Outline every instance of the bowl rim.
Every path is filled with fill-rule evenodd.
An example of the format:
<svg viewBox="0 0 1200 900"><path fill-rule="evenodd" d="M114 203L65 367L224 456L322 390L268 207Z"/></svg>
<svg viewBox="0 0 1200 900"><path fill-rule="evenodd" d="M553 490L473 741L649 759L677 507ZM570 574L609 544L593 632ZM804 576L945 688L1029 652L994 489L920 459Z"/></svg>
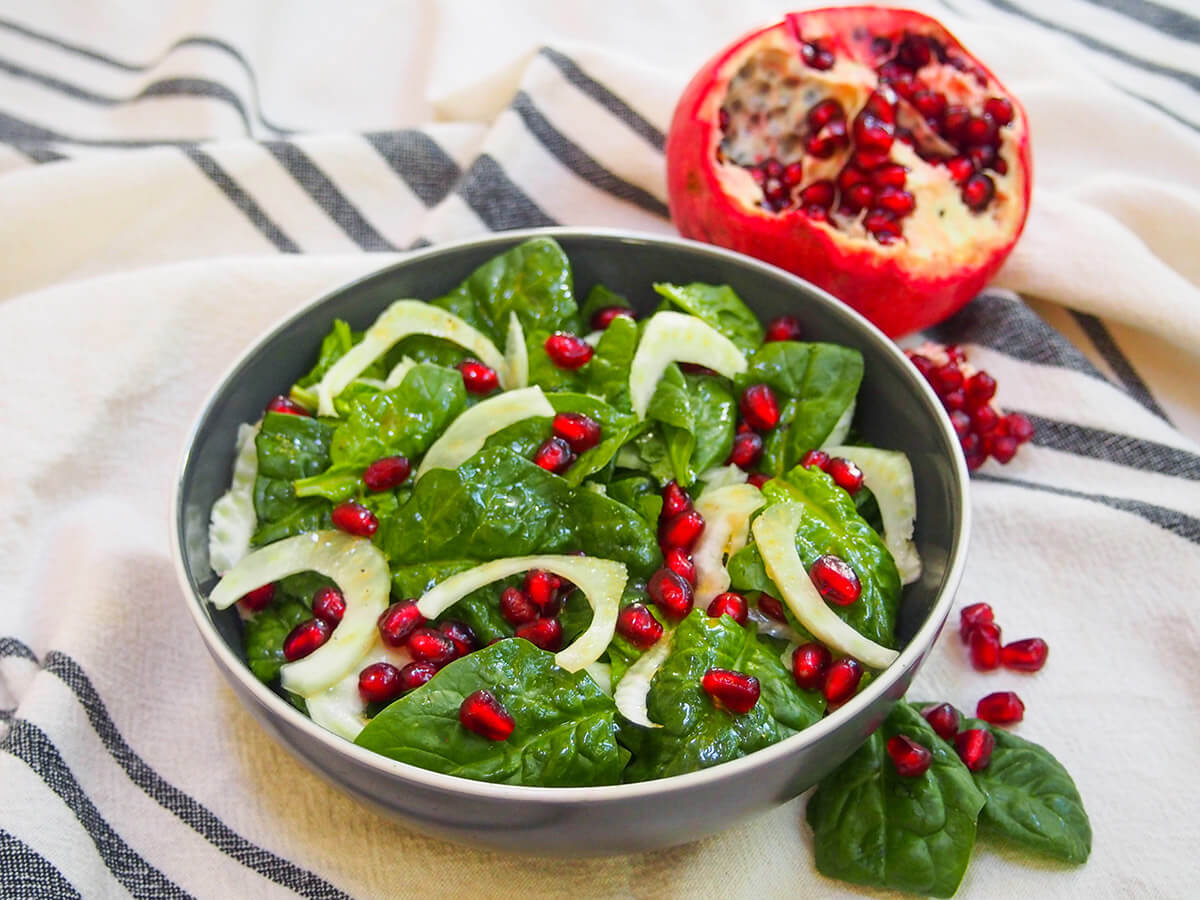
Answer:
<svg viewBox="0 0 1200 900"><path fill-rule="evenodd" d="M193 584L182 555L182 488L200 427L214 409L215 402L247 360L276 335L320 305L389 271L468 248L506 245L540 237L575 239L602 238L621 244L665 245L709 256L734 265L757 270L806 293L836 315L846 316L902 365L913 387L931 410L945 444L956 447L957 436L934 391L908 361L900 347L860 313L813 284L785 270L743 254L698 241L640 231L605 227L554 226L497 232L436 244L406 253L400 260L390 262L299 305L257 336L227 366L205 397L186 434L171 489L169 527L172 564L193 620L212 656L260 705L337 756L343 756L385 777L418 783L422 788L492 801L535 802L552 806L629 800L670 794L746 775L817 742L892 689L901 672L916 664L931 648L948 615L965 568L971 527L968 472L962 454L951 454L959 524L949 551L945 580L931 611L894 662L855 697L815 724L773 744L739 758L693 772L629 784L571 787L550 787L498 784L439 773L383 756L325 730L259 680L219 634L205 613L206 600Z"/></svg>

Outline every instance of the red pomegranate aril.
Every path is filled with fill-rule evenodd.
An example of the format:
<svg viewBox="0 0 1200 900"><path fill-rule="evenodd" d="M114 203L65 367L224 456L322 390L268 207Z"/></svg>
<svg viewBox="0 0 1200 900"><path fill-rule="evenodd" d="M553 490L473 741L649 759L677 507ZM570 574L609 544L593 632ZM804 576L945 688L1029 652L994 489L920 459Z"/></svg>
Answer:
<svg viewBox="0 0 1200 900"><path fill-rule="evenodd" d="M286 395L276 395L269 403L266 408L266 412L271 412L308 417L312 417L309 410Z"/></svg>
<svg viewBox="0 0 1200 900"><path fill-rule="evenodd" d="M998 725L1014 724L1022 720L1025 708L1023 703L1015 692L1007 691L990 693L979 700L976 709L976 716L991 724Z"/></svg>
<svg viewBox="0 0 1200 900"><path fill-rule="evenodd" d="M874 188L868 183L865 182L855 185L845 192L845 203L853 210L858 210L869 206L873 201L875 194Z"/></svg>
<svg viewBox="0 0 1200 900"><path fill-rule="evenodd" d="M488 395L497 389L499 385L498 376L495 370L476 359L467 359L460 363L457 368L461 373L466 390L472 394L481 395Z"/></svg>
<svg viewBox="0 0 1200 900"><path fill-rule="evenodd" d="M905 778L912 778L921 776L929 769L932 762L932 755L930 750L906 735L895 735L886 742L885 749L892 761L898 775Z"/></svg>
<svg viewBox="0 0 1200 900"><path fill-rule="evenodd" d="M747 483L757 488L761 489L764 484L772 478L769 474L760 472L750 474L747 479Z"/></svg>
<svg viewBox="0 0 1200 900"><path fill-rule="evenodd" d="M973 430L982 437L984 435L994 430L1000 422L1000 418L993 407L985 404L973 410L970 414Z"/></svg>
<svg viewBox="0 0 1200 900"><path fill-rule="evenodd" d="M995 395L997 384L994 378L984 370L978 370L966 380L964 388L970 401L977 405L986 403Z"/></svg>
<svg viewBox="0 0 1200 900"><path fill-rule="evenodd" d="M835 457L830 460L825 469L837 485L841 487L852 495L862 488L864 480L863 472L854 462L842 457Z"/></svg>
<svg viewBox="0 0 1200 900"><path fill-rule="evenodd" d="M621 610L617 618L616 632L640 649L646 649L655 644L662 636L664 632L663 626L654 616L646 606L640 603L633 603Z"/></svg>
<svg viewBox="0 0 1200 900"><path fill-rule="evenodd" d="M809 576L820 595L828 602L838 606L848 606L857 601L861 596L862 589L860 580L852 568L843 559L831 554L827 554L819 557L809 568Z"/></svg>
<svg viewBox="0 0 1200 900"><path fill-rule="evenodd" d="M728 615L740 625L744 625L748 617L748 605L746 599L741 594L734 592L725 592L714 597L707 608L707 615L718 619L723 615Z"/></svg>
<svg viewBox="0 0 1200 900"><path fill-rule="evenodd" d="M871 180L875 187L880 189L887 188L903 188L906 183L908 171L904 166L897 164L888 164L874 170L871 175Z"/></svg>
<svg viewBox="0 0 1200 900"><path fill-rule="evenodd" d="M560 474L570 467L575 459L575 455L566 441L557 437L551 437L544 442L535 453L533 461L540 467L554 474Z"/></svg>
<svg viewBox="0 0 1200 900"><path fill-rule="evenodd" d="M460 723L468 730L489 740L497 742L507 740L515 730L515 721L511 715L491 692L482 689L474 692L465 698L460 705L459 714Z"/></svg>
<svg viewBox="0 0 1200 900"><path fill-rule="evenodd" d="M897 96L894 90L886 84L882 84L869 95L863 107L863 112L876 117L882 121L891 124L895 122L895 109L897 101Z"/></svg>
<svg viewBox="0 0 1200 900"><path fill-rule="evenodd" d="M979 116L973 116L967 120L963 127L962 137L969 145L990 145L995 141L997 134L996 121L986 112Z"/></svg>
<svg viewBox="0 0 1200 900"><path fill-rule="evenodd" d="M362 537L369 537L375 533L378 528L378 519L371 511L361 504L355 501L347 501L334 507L331 513L331 519L334 526L343 531L352 535Z"/></svg>
<svg viewBox="0 0 1200 900"><path fill-rule="evenodd" d="M524 583L524 591L532 603L540 609L545 610L556 602L558 592L562 586L562 581L561 577L545 570L533 569L527 572Z"/></svg>
<svg viewBox="0 0 1200 900"><path fill-rule="evenodd" d="M786 186L790 188L797 187L803 179L803 165L800 163L791 163L785 167L783 175L783 181Z"/></svg>
<svg viewBox="0 0 1200 900"><path fill-rule="evenodd" d="M941 396L943 405L949 412L966 410L967 400L965 392L960 388L948 392Z"/></svg>
<svg viewBox="0 0 1200 900"><path fill-rule="evenodd" d="M405 644L414 661L429 663L440 668L456 658L456 647L450 637L435 629L421 625L412 631Z"/></svg>
<svg viewBox="0 0 1200 900"><path fill-rule="evenodd" d="M824 696L828 704L832 706L839 706L851 698L856 691L863 675L863 668L858 661L850 657L844 657L831 663L827 669L822 690Z"/></svg>
<svg viewBox="0 0 1200 900"><path fill-rule="evenodd" d="M965 204L972 210L977 212L983 210L991 201L995 193L995 186L993 181L987 174L977 173L967 180L962 189L962 196Z"/></svg>
<svg viewBox="0 0 1200 900"><path fill-rule="evenodd" d="M342 619L347 608L343 594L336 588L328 586L323 586L316 591L312 599L311 608L315 617L324 621L334 629Z"/></svg>
<svg viewBox="0 0 1200 900"><path fill-rule="evenodd" d="M900 223L896 221L892 213L878 209L874 209L863 220L864 226L875 239L882 244L890 244L900 239L902 232Z"/></svg>
<svg viewBox="0 0 1200 900"><path fill-rule="evenodd" d="M878 192L875 198L876 205L898 217L908 216L915 208L915 198L910 192L897 188L885 187Z"/></svg>
<svg viewBox="0 0 1200 900"><path fill-rule="evenodd" d="M941 395L962 387L964 380L962 371L956 362L949 362L933 370L933 380L935 388Z"/></svg>
<svg viewBox="0 0 1200 900"><path fill-rule="evenodd" d="M1025 415L1018 413L1009 413L1004 418L1007 434L1016 440L1020 444L1030 441L1034 434L1034 427L1032 423Z"/></svg>
<svg viewBox="0 0 1200 900"><path fill-rule="evenodd" d="M860 170L851 166L847 166L840 171L837 180L838 187L844 194L857 185L869 182L869 176Z"/></svg>
<svg viewBox="0 0 1200 900"><path fill-rule="evenodd" d="M762 457L764 446L763 438L755 432L751 431L735 435L728 463L735 465L744 470L748 470L757 464Z"/></svg>
<svg viewBox="0 0 1200 900"><path fill-rule="evenodd" d="M567 412L557 414L552 421L552 431L558 437L566 441L574 452L582 453L594 447L600 442L602 434L601 426L597 421L586 415L578 413Z"/></svg>
<svg viewBox="0 0 1200 900"><path fill-rule="evenodd" d="M981 602L969 605L960 611L960 636L964 642L968 639L971 630L981 624L994 624L994 611L989 604Z"/></svg>
<svg viewBox="0 0 1200 900"><path fill-rule="evenodd" d="M679 514L693 508L692 501L688 493L676 481L672 480L665 485L662 492L663 503L660 518L664 520L673 518Z"/></svg>
<svg viewBox="0 0 1200 900"><path fill-rule="evenodd" d="M598 309L592 316L590 324L593 330L598 331L606 330L617 317L624 317L636 321L636 316L633 310L623 306L615 305Z"/></svg>
<svg viewBox="0 0 1200 900"><path fill-rule="evenodd" d="M944 740L953 743L961 725L961 717L957 710L948 703L942 703L930 706L922 710L922 715L938 735Z"/></svg>
<svg viewBox="0 0 1200 900"><path fill-rule="evenodd" d="M854 153L852 160L853 165L858 169L864 172L872 172L890 162L890 155L886 152L859 150Z"/></svg>
<svg viewBox="0 0 1200 900"><path fill-rule="evenodd" d="M557 332L547 337L544 344L545 349L552 362L558 367L572 370L579 369L590 361L594 353L594 349L580 337L562 332Z"/></svg>
<svg viewBox="0 0 1200 900"><path fill-rule="evenodd" d="M721 668L711 668L702 676L701 683L702 689L721 707L735 714L746 714L757 704L760 694L760 686L757 678L743 673Z"/></svg>
<svg viewBox="0 0 1200 900"><path fill-rule="evenodd" d="M276 588L275 583L268 583L248 592L238 600L239 606L244 610L252 613L261 611L269 606L275 596Z"/></svg>
<svg viewBox="0 0 1200 900"><path fill-rule="evenodd" d="M857 116L853 125L853 136L855 145L858 150L885 153L890 150L894 141L894 124L879 117L865 112Z"/></svg>
<svg viewBox="0 0 1200 900"><path fill-rule="evenodd" d="M1015 115L1013 104L1007 98L993 97L986 100L984 104L984 110L995 122L999 126L1009 125L1013 120Z"/></svg>
<svg viewBox="0 0 1200 900"><path fill-rule="evenodd" d="M965 106L953 105L947 108L943 117L943 132L946 137L952 140L960 140L971 118L971 113Z"/></svg>
<svg viewBox="0 0 1200 900"><path fill-rule="evenodd" d="M1018 449L1019 445L1015 438L1005 435L989 435L986 443L989 454L1001 464L1006 464L1014 458Z"/></svg>
<svg viewBox="0 0 1200 900"><path fill-rule="evenodd" d="M814 449L806 452L801 461L801 466L807 469L818 469L825 470L831 460L829 454L819 449Z"/></svg>
<svg viewBox="0 0 1200 900"><path fill-rule="evenodd" d="M986 769L990 761L995 745L995 739L989 730L982 728L973 728L962 731L955 736L954 741L958 755L970 771L977 772Z"/></svg>
<svg viewBox="0 0 1200 900"><path fill-rule="evenodd" d="M419 611L416 600L406 599L392 604L378 617L377 626L381 640L385 645L395 648L404 646L410 634L418 627L424 624L426 619Z"/></svg>
<svg viewBox="0 0 1200 900"><path fill-rule="evenodd" d="M563 633L561 622L556 618L540 618L516 628L516 637L523 638L543 650L554 652L561 648Z"/></svg>
<svg viewBox="0 0 1200 900"><path fill-rule="evenodd" d="M400 670L389 662L378 662L367 666L359 672L358 683L359 695L365 703L387 703L399 697L403 692L401 684Z"/></svg>
<svg viewBox="0 0 1200 900"><path fill-rule="evenodd" d="M438 668L430 663L414 661L407 664L400 669L400 687L403 692L411 691L427 683L437 674Z"/></svg>
<svg viewBox="0 0 1200 900"><path fill-rule="evenodd" d="M762 431L774 428L778 423L780 414L777 400L772 389L765 384L753 384L746 388L742 393L739 400L739 407L743 417L754 429Z"/></svg>
<svg viewBox="0 0 1200 900"><path fill-rule="evenodd" d="M787 624L788 622L782 602L778 599L766 594L761 594L757 602L757 606L760 612L769 618L782 623Z"/></svg>
<svg viewBox="0 0 1200 900"><path fill-rule="evenodd" d="M659 541L661 546L665 548L680 548L690 551L702 535L705 525L703 517L693 509L680 513L660 526Z"/></svg>
<svg viewBox="0 0 1200 900"><path fill-rule="evenodd" d="M940 119L945 112L947 105L946 97L942 93L930 90L919 90L914 92L910 103L920 112L923 117Z"/></svg>
<svg viewBox="0 0 1200 900"><path fill-rule="evenodd" d="M932 62L933 54L929 39L925 35L911 34L906 34L897 47L896 61L910 69L917 70Z"/></svg>
<svg viewBox="0 0 1200 900"><path fill-rule="evenodd" d="M806 121L811 131L816 132L832 121L845 118L844 109L838 101L831 99L826 99L814 105L808 112L806 116Z"/></svg>
<svg viewBox="0 0 1200 900"><path fill-rule="evenodd" d="M819 42L804 42L801 46L801 56L806 65L819 70L829 70L835 63L835 58L833 54L823 47Z"/></svg>
<svg viewBox="0 0 1200 900"><path fill-rule="evenodd" d="M510 586L504 589L500 597L499 608L501 615L510 625L517 626L530 622L539 617L539 609L530 599L526 593L519 588Z"/></svg>
<svg viewBox="0 0 1200 900"><path fill-rule="evenodd" d="M375 460L365 470L361 479L369 492L378 492L395 488L407 480L411 472L411 463L406 457L398 455Z"/></svg>
<svg viewBox="0 0 1200 900"><path fill-rule="evenodd" d="M795 316L783 315L769 321L765 330L764 343L779 341L800 341L803 337L803 328L800 322Z"/></svg>
<svg viewBox="0 0 1200 900"><path fill-rule="evenodd" d="M947 168L953 180L960 185L964 183L975 171L975 167L972 161L966 156L959 156L951 159L946 162Z"/></svg>
<svg viewBox="0 0 1200 900"><path fill-rule="evenodd" d="M672 570L682 577L690 584L694 586L696 582L696 571L693 559L687 551L678 547L672 547L664 552L664 566Z"/></svg>
<svg viewBox="0 0 1200 900"><path fill-rule="evenodd" d="M989 145L972 146L967 152L967 156L976 170L982 170L988 168L994 168L997 158L995 149Z"/></svg>
<svg viewBox="0 0 1200 900"><path fill-rule="evenodd" d="M456 657L465 656L479 648L480 644L474 632L467 624L457 620L447 620L439 625L438 630L454 643Z"/></svg>
<svg viewBox="0 0 1200 900"><path fill-rule="evenodd" d="M818 642L810 642L797 646L792 655L792 672L795 682L801 689L813 691L822 689L827 671L832 661L832 656L828 648Z"/></svg>
<svg viewBox="0 0 1200 900"><path fill-rule="evenodd" d="M694 593L691 585L677 573L667 568L663 568L656 571L649 580L647 591L651 599L668 618L676 621L685 618L691 611L694 604Z"/></svg>
<svg viewBox="0 0 1200 900"><path fill-rule="evenodd" d="M282 649L285 659L290 662L306 657L324 644L328 639L332 631L331 625L320 619L313 618L300 623L291 630L284 640Z"/></svg>
<svg viewBox="0 0 1200 900"><path fill-rule="evenodd" d="M979 671L990 671L1000 667L1001 647L996 627L988 623L974 627L970 632L968 638L969 657L973 668Z"/></svg>
<svg viewBox="0 0 1200 900"><path fill-rule="evenodd" d="M1036 672L1044 666L1048 656L1048 644L1041 638L1029 638L1012 642L1002 647L1001 654L1001 663L1005 668L1028 672Z"/></svg>
<svg viewBox="0 0 1200 900"><path fill-rule="evenodd" d="M814 205L826 208L830 207L833 203L835 195L835 186L831 180L826 179L814 182L803 189L800 194L801 202L805 205Z"/></svg>
<svg viewBox="0 0 1200 900"><path fill-rule="evenodd" d="M971 421L970 416L961 410L956 409L950 412L949 416L956 433L960 439L964 438L969 432L971 427Z"/></svg>
<svg viewBox="0 0 1200 900"><path fill-rule="evenodd" d="M849 144L849 138L846 123L842 120L834 120L825 126L816 133L810 136L805 146L806 154L821 159L829 158Z"/></svg>

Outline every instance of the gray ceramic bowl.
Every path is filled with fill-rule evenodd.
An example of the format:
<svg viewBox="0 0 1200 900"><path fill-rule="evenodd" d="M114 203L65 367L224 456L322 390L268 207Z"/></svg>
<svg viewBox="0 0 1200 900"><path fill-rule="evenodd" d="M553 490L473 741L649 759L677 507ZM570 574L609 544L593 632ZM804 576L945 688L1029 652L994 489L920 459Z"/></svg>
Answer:
<svg viewBox="0 0 1200 900"><path fill-rule="evenodd" d="M424 832L477 845L543 853L590 855L640 851L698 839L797 796L849 756L880 723L893 703L903 695L946 620L964 565L969 527L965 469L952 428L933 392L892 342L859 315L808 283L747 257L699 243L603 230L550 229L500 234L426 250L305 305L252 345L220 380L196 422L182 459L172 511L171 534L179 578L186 601L206 646L241 701L275 738L307 765L350 794ZM207 527L211 506L229 484L236 426L258 418L266 402L308 369L320 341L336 316L365 328L388 303L402 297L435 298L453 287L480 263L534 235L555 236L570 258L580 296L599 281L627 295L646 312L654 303L652 281L730 283L763 320L787 312L800 317L810 338L850 345L862 351L867 366L855 420L867 437L878 445L905 451L913 463L918 497L917 543L925 566L922 578L905 590L899 629L904 648L898 660L849 703L807 730L749 756L702 771L641 784L578 788L541 788L487 784L430 772L374 754L323 730L254 678L243 661L236 610L216 613L205 600L216 580L207 563Z"/></svg>

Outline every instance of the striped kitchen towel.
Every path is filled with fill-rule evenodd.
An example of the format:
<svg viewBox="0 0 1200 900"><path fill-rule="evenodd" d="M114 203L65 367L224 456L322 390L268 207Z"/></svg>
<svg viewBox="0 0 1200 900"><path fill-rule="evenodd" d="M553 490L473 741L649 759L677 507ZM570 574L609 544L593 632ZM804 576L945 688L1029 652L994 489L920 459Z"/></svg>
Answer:
<svg viewBox="0 0 1200 900"><path fill-rule="evenodd" d="M690 74L719 45L781 9L762 0L649 5L613 0L594 8L536 0L491 5L457 2L393 5L379 0L332 10L320 4L186 4L172 10L0 3L0 414L5 445L0 486L0 897L480 896L704 897L719 883L727 896L855 895L815 873L801 799L697 845L600 861L521 858L451 846L379 818L301 768L249 719L217 676L185 612L169 561L165 515L177 454L198 404L230 360L287 310L414 247L493 230L557 224L598 225L669 234L661 150L674 102ZM1076 777L1097 833L1092 861L1077 870L1033 864L1016 853L980 846L959 896L1188 897L1200 875L1191 823L1200 795L1196 765L1200 570L1200 188L1200 16L1180 0L949 0L917 5L945 21L1025 102L1032 120L1038 183L1027 232L993 287L928 337L958 343L1000 382L1000 403L1029 415L1038 433L1007 467L989 461L972 479L975 532L961 602L992 602L1010 637L1046 637L1052 661L1036 678L972 671L955 636L944 635L921 673L917 692L967 705L991 690L1018 688L1029 710L1021 733L1054 749Z"/></svg>

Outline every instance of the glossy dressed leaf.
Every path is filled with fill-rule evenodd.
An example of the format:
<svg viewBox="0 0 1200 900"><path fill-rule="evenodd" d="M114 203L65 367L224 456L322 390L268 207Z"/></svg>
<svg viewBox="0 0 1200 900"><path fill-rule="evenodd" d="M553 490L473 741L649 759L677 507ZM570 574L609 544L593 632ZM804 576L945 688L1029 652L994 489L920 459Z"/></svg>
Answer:
<svg viewBox="0 0 1200 900"><path fill-rule="evenodd" d="M255 483L254 498L258 527L251 544L258 546L296 534L320 529L327 520L330 504L320 497L298 498L291 483L295 480L316 475L326 469L330 462L329 448L333 429L316 418L268 412L255 439L258 459L258 476Z"/></svg>
<svg viewBox="0 0 1200 900"><path fill-rule="evenodd" d="M503 640L449 664L425 685L389 705L366 726L355 743L388 757L439 772L488 782L537 786L586 786L618 783L629 753L616 742L615 705L585 672L570 673L554 664L553 656L520 639ZM491 692L517 723L510 737L503 741L492 741L468 731L459 721L459 708L464 698L480 688Z"/></svg>
<svg viewBox="0 0 1200 900"><path fill-rule="evenodd" d="M263 682L271 682L278 676L280 669L286 660L283 654L283 642L294 627L313 617L311 606L311 593L307 599L293 594L285 594L276 599L269 607L243 622L243 636L246 660L253 674Z"/></svg>
<svg viewBox="0 0 1200 900"><path fill-rule="evenodd" d="M632 309L632 305L625 296L618 293L601 284L595 284L589 292L580 309L580 316L585 327L590 327L591 320L595 313L602 309L615 306Z"/></svg>
<svg viewBox="0 0 1200 900"><path fill-rule="evenodd" d="M607 496L637 511L651 527L657 527L663 504L662 497L652 479L645 476L631 476L610 482L607 487Z"/></svg>
<svg viewBox="0 0 1200 900"><path fill-rule="evenodd" d="M723 379L710 376L683 375L678 366L673 363L666 368L647 409L646 421L657 424L673 476L683 485L690 485L702 471L725 461L731 451L737 416L737 406L732 392Z"/></svg>
<svg viewBox="0 0 1200 900"><path fill-rule="evenodd" d="M586 392L602 397L617 409L626 412L631 411L629 388L630 367L637 347L639 335L637 323L627 318L621 317L614 320L605 331L596 348L592 359L583 369Z"/></svg>
<svg viewBox="0 0 1200 900"><path fill-rule="evenodd" d="M758 317L749 309L732 288L726 285L714 285L695 283L688 285L654 284L655 291L666 300L671 307L695 316L721 333L747 354L754 352L762 344L764 332Z"/></svg>

